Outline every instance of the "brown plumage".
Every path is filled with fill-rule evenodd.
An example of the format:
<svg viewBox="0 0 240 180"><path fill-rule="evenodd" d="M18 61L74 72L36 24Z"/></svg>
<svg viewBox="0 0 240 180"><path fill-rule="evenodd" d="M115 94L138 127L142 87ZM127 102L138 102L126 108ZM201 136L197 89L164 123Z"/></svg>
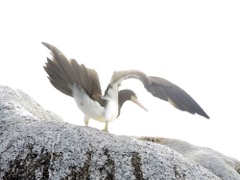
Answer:
<svg viewBox="0 0 240 180"><path fill-rule="evenodd" d="M68 61L64 54L58 49L55 47L47 43L43 42L41 43L48 48L50 51L51 49L53 59L51 61L48 57L47 60L46 66L44 66L45 71L48 73L49 77L48 77L53 86L57 89L63 93L72 97L72 89L69 87L75 84L79 89L83 88L90 98L97 101L103 106L106 104L106 101L101 99L102 93L98 75L96 71L93 69L86 68L84 64L79 65L77 61L74 59L70 59L70 61Z"/></svg>
<svg viewBox="0 0 240 180"><path fill-rule="evenodd" d="M205 112L199 105L191 96L178 86L163 78L151 76L148 76L144 73L140 71L136 70L128 70L124 71L114 72L110 84L119 83L120 85L122 81L130 78L134 78L140 80L143 84L146 90L152 94L152 95L170 103L176 108L180 110L190 112L188 113L194 114L196 113L206 118L210 118L209 117Z"/></svg>
<svg viewBox="0 0 240 180"><path fill-rule="evenodd" d="M124 90L118 91L119 85L123 82L121 81L131 78L139 79L143 84L146 90L156 97L172 104L176 108L183 111L186 111L192 114L196 113L206 118L210 118L199 105L191 96L178 86L165 79L159 77L149 76L142 72L137 70L130 70L114 72L104 95L103 96L97 72L93 69L87 68L84 64L80 64L74 59L68 60L60 50L54 46L43 42L42 44L50 50L52 55L52 59L47 58L46 66L44 68L49 76L48 78L54 87L63 93L72 97L76 100L78 107L82 110L85 115L85 123L88 124L88 119L91 118L106 122L105 130L107 130L108 123L119 116L121 108L125 101L130 100L134 102L145 109L137 100L136 94L131 90ZM103 110L108 108L113 105L111 102L117 102L117 113L114 107L111 111ZM88 104L87 110L84 104Z"/></svg>

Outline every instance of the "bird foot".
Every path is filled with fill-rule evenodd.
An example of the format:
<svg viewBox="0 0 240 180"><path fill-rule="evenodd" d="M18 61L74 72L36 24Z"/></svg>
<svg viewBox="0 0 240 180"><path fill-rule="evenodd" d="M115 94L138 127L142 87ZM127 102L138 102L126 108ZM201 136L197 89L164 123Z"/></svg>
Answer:
<svg viewBox="0 0 240 180"><path fill-rule="evenodd" d="M105 127L102 131L106 133L108 133L109 132L107 128L106 130Z"/></svg>
<svg viewBox="0 0 240 180"><path fill-rule="evenodd" d="M88 126L89 120L89 118L85 116L84 119L85 126Z"/></svg>
<svg viewBox="0 0 240 180"><path fill-rule="evenodd" d="M109 132L108 129L108 125L107 121L104 128L105 129L101 130L107 133Z"/></svg>

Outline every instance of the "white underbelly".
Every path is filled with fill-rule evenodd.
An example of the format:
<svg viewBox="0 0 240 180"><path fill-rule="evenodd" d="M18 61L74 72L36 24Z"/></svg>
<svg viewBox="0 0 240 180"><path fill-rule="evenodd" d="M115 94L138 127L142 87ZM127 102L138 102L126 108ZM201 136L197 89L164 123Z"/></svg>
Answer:
<svg viewBox="0 0 240 180"><path fill-rule="evenodd" d="M109 123L110 122L116 119L118 115L118 103L114 102L115 101L110 101L105 109L104 115L107 120L108 118Z"/></svg>
<svg viewBox="0 0 240 180"><path fill-rule="evenodd" d="M107 105L107 107L102 107L98 102L91 99L84 91L85 90L80 90L74 86L73 91L73 96L75 100L77 105L82 112L87 116L90 118L103 122L110 122L116 119L118 114L118 104L115 102L114 101L110 101Z"/></svg>

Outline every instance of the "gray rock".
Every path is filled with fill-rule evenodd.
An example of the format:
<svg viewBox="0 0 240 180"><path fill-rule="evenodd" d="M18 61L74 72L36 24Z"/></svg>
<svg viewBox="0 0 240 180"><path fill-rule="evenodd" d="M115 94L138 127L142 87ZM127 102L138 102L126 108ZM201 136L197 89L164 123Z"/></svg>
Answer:
<svg viewBox="0 0 240 180"><path fill-rule="evenodd" d="M201 180L205 180L209 179L214 180L220 179L209 170L186 158L181 154L163 145L151 142L137 140L136 138L122 136L118 136L100 131L89 127L82 127L59 121L59 118L44 110L29 96L18 90L14 90L7 87L0 86L0 179L78 179L167 179L171 180L176 179Z"/></svg>
<svg viewBox="0 0 240 180"><path fill-rule="evenodd" d="M220 153L209 148L196 146L180 140L165 138L143 137L139 138L139 139L147 141L149 141L162 144L167 146L173 149L182 154L188 159L192 160L195 162L208 169L223 180L239 180L240 178L240 161L230 157L228 157Z"/></svg>
<svg viewBox="0 0 240 180"><path fill-rule="evenodd" d="M12 89L6 86L1 86L0 84L0 98L2 108L5 109L11 108L12 111L5 111L5 116L9 116L9 113L14 112L14 114L18 114L22 116L27 116L36 120L37 119L43 121L64 121L61 117L50 111L45 110L35 101L28 95L23 92L19 90Z"/></svg>

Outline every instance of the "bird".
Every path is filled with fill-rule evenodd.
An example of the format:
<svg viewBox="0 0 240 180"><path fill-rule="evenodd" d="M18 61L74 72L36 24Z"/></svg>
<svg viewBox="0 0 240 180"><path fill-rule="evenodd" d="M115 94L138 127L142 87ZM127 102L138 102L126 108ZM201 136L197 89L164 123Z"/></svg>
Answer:
<svg viewBox="0 0 240 180"><path fill-rule="evenodd" d="M177 109L193 114L197 114L208 119L210 118L200 106L188 93L178 86L167 80L161 77L149 76L143 72L138 70L128 70L114 71L110 81L103 95L98 74L94 69L87 68L84 64L80 64L74 59L67 59L65 55L56 47L46 42L42 42L43 45L50 50L51 58L47 57L47 61L43 67L48 75L48 78L51 84L59 91L75 99L77 105L84 115L84 122L87 127L89 123L89 119L93 119L105 123L104 131L109 133L109 123L119 117L123 104L128 100L133 102L146 111L147 110L139 101L135 92L130 89L119 90L119 87L123 81L132 78L141 81L145 89L155 97L168 102L174 106Z"/></svg>

